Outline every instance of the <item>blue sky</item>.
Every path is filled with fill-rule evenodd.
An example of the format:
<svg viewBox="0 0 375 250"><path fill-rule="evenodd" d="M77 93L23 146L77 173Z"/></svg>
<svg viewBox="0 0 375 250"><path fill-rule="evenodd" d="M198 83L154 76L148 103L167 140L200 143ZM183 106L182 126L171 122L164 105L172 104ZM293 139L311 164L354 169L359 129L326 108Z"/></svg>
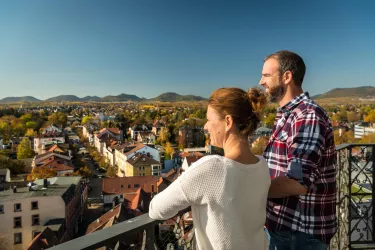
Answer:
<svg viewBox="0 0 375 250"><path fill-rule="evenodd" d="M1 1L0 14L0 97L30 95L43 99L62 94L73 94L81 97L89 95L105 96L125 93L150 98L167 91L208 97L214 89L225 86L236 86L246 89L258 84L265 55L286 48L298 52L304 59L308 69L303 87L312 94L322 93L337 87L375 86L374 72L375 68L375 1L345 1L208 1L165 1L161 0L107 1L82 0L48 1L12 1Z"/></svg>

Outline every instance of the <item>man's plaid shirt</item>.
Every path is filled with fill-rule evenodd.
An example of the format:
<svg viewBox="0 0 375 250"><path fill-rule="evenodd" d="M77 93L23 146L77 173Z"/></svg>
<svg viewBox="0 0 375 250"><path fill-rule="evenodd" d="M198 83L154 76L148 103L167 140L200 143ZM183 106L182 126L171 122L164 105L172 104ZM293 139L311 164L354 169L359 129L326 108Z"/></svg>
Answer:
<svg viewBox="0 0 375 250"><path fill-rule="evenodd" d="M336 217L335 198L336 186L335 177L336 153L331 123L325 111L312 100L307 93L303 93L278 109L272 135L263 155L269 164L271 178L279 176L286 176L296 180L308 189L307 195L292 196L284 198L268 198L266 228L271 231L300 231L315 236L328 245L337 228Z"/></svg>

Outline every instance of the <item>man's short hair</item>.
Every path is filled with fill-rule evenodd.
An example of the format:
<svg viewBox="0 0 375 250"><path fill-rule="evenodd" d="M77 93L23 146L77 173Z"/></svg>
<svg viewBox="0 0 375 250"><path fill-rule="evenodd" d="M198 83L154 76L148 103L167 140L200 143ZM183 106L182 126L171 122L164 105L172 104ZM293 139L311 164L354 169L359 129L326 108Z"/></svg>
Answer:
<svg viewBox="0 0 375 250"><path fill-rule="evenodd" d="M297 86L301 86L303 81L306 70L306 67L304 62L302 58L297 54L293 52L285 50L281 50L281 51L276 52L267 56L267 57L263 60L266 61L271 58L273 58L277 60L279 64L279 68L280 76L286 72L287 71L293 72L292 73L292 78Z"/></svg>

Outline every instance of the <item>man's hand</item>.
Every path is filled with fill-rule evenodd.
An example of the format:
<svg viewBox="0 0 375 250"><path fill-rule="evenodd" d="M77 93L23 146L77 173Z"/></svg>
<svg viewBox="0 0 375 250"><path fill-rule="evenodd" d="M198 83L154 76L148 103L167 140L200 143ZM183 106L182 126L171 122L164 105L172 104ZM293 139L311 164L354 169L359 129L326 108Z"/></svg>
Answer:
<svg viewBox="0 0 375 250"><path fill-rule="evenodd" d="M308 189L295 180L289 178L285 176L279 176L271 180L271 184L268 195L268 198L282 198L290 196L305 195L308 191Z"/></svg>

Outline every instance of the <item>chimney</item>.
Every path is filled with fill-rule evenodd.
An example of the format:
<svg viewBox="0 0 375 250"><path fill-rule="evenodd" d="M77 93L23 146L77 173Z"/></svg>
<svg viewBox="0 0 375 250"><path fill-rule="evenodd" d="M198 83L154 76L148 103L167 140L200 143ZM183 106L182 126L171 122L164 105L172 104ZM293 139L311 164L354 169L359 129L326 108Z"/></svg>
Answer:
<svg viewBox="0 0 375 250"><path fill-rule="evenodd" d="M15 185L13 188L13 193L17 193L17 187Z"/></svg>
<svg viewBox="0 0 375 250"><path fill-rule="evenodd" d="M48 180L47 179L43 179L43 187L46 188L48 187Z"/></svg>

